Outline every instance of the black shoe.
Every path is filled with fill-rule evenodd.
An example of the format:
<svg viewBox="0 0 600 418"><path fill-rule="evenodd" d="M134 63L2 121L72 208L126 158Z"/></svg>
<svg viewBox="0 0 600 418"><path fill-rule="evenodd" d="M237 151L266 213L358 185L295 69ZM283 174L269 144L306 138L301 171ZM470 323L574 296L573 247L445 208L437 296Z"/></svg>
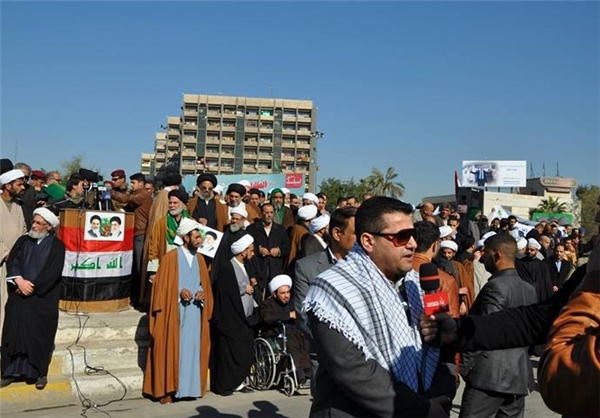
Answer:
<svg viewBox="0 0 600 418"><path fill-rule="evenodd" d="M226 391L219 394L222 396L231 396L233 395L233 391Z"/></svg>
<svg viewBox="0 0 600 418"><path fill-rule="evenodd" d="M43 376L45 377L39 377L36 382L35 385L36 389L41 390L43 390L46 386L48 382L47 377Z"/></svg>
<svg viewBox="0 0 600 418"><path fill-rule="evenodd" d="M1 379L0 384L0 388L3 388L10 385L11 384L15 381L15 378L11 376L9 377L8 377Z"/></svg>
<svg viewBox="0 0 600 418"><path fill-rule="evenodd" d="M239 392L247 394L249 393L253 393L254 391L254 390L248 387L244 386L243 388L239 390Z"/></svg>

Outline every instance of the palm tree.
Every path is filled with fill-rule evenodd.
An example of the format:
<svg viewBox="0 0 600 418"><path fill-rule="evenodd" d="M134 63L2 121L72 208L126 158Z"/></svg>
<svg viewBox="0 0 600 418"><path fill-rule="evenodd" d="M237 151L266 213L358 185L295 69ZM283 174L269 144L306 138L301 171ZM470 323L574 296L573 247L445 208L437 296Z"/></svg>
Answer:
<svg viewBox="0 0 600 418"><path fill-rule="evenodd" d="M542 199L536 210L540 212L549 213L565 213L567 209L567 204L564 202L559 202L559 198L548 197L547 199Z"/></svg>
<svg viewBox="0 0 600 418"><path fill-rule="evenodd" d="M377 168L372 168L371 175L367 177L365 182L369 185L370 191L375 195L381 195L396 198L401 198L404 193L404 188L403 184L394 180L398 175L393 167L389 167L384 174L382 171Z"/></svg>

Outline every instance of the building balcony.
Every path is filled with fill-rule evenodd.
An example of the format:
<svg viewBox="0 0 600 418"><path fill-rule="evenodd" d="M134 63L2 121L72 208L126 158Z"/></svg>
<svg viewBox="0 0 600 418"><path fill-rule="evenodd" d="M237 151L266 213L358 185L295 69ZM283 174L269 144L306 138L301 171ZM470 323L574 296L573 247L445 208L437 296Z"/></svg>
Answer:
<svg viewBox="0 0 600 418"><path fill-rule="evenodd" d="M195 157L196 155L196 151L194 150L184 150L181 155L184 156L191 157Z"/></svg>
<svg viewBox="0 0 600 418"><path fill-rule="evenodd" d="M180 145L179 141L169 141L167 144L167 149L173 150L174 149L179 149Z"/></svg>
<svg viewBox="0 0 600 418"><path fill-rule="evenodd" d="M168 129L168 136L174 137L178 137L180 135L180 131L177 129Z"/></svg>
<svg viewBox="0 0 600 418"><path fill-rule="evenodd" d="M273 115L260 115L260 119L264 121L272 121L273 119Z"/></svg>
<svg viewBox="0 0 600 418"><path fill-rule="evenodd" d="M282 155L282 156L281 160L287 162L293 162L295 161L295 157L292 155Z"/></svg>
<svg viewBox="0 0 600 418"><path fill-rule="evenodd" d="M225 132L235 132L236 128L235 126L229 126L223 125L222 127L222 131Z"/></svg>
<svg viewBox="0 0 600 418"><path fill-rule="evenodd" d="M197 109L193 108L186 108L184 111L184 117L197 117L198 113Z"/></svg>
<svg viewBox="0 0 600 418"><path fill-rule="evenodd" d="M237 116L235 112L236 111L224 111L222 114L222 118L225 119L235 119Z"/></svg>
<svg viewBox="0 0 600 418"><path fill-rule="evenodd" d="M310 149L310 143L304 142L297 142L296 144L296 148L299 149Z"/></svg>
<svg viewBox="0 0 600 418"><path fill-rule="evenodd" d="M196 144L197 140L195 137L191 136L185 136L182 138L182 142L185 144Z"/></svg>
<svg viewBox="0 0 600 418"><path fill-rule="evenodd" d="M198 127L199 126L195 123L184 123L183 127L184 131L197 131Z"/></svg>
<svg viewBox="0 0 600 418"><path fill-rule="evenodd" d="M282 130L282 132L283 134L294 135L296 134L296 130L295 129L285 128L285 126Z"/></svg>
<svg viewBox="0 0 600 418"><path fill-rule="evenodd" d="M208 116L217 117L221 117L221 112L219 111L212 110L208 110L207 113Z"/></svg>
<svg viewBox="0 0 600 418"><path fill-rule="evenodd" d="M218 144L220 143L220 139L217 137L218 138L212 137L207 137L206 139L206 143L209 144Z"/></svg>
<svg viewBox="0 0 600 418"><path fill-rule="evenodd" d="M212 131L220 131L221 129L221 125L219 124L208 124L207 129L207 130Z"/></svg>
<svg viewBox="0 0 600 418"><path fill-rule="evenodd" d="M260 133L272 134L273 132L273 128L271 127L260 127Z"/></svg>
<svg viewBox="0 0 600 418"><path fill-rule="evenodd" d="M219 169L221 173L233 173L234 169L233 166L220 166Z"/></svg>

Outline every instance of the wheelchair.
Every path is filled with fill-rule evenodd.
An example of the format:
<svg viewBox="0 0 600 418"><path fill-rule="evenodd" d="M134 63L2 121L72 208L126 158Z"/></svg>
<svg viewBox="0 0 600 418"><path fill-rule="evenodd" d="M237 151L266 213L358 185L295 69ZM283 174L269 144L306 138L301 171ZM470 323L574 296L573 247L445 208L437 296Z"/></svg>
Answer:
<svg viewBox="0 0 600 418"><path fill-rule="evenodd" d="M254 340L253 357L253 362L250 374L250 386L257 390L267 390L273 387L280 387L287 396L292 396L300 387L297 376L294 360L287 350L287 337L285 324L281 323L282 331L277 337L272 337L264 338L260 336Z"/></svg>

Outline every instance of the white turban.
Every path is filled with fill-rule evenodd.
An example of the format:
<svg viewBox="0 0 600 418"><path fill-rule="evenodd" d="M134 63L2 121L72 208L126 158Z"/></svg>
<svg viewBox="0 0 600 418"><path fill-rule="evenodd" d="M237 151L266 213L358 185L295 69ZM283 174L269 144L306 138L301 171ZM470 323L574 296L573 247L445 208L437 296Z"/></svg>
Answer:
<svg viewBox="0 0 600 418"><path fill-rule="evenodd" d="M330 220L330 216L326 215L322 215L313 219L310 223L310 232L313 234L325 228L329 225Z"/></svg>
<svg viewBox="0 0 600 418"><path fill-rule="evenodd" d="M59 218L47 208L39 207L40 208L36 208L33 212L33 215L39 215L55 229L58 227L59 223Z"/></svg>
<svg viewBox="0 0 600 418"><path fill-rule="evenodd" d="M494 231L490 231L488 232L482 236L482 239L485 240L489 238L494 235L496 235L496 232Z"/></svg>
<svg viewBox="0 0 600 418"><path fill-rule="evenodd" d="M248 215L247 211L243 208L239 206L235 206L237 207L233 207L230 211L230 215L237 214L243 217L244 219L248 217Z"/></svg>
<svg viewBox="0 0 600 418"><path fill-rule="evenodd" d="M519 231L518 229L513 229L509 231L509 235L510 235L516 240L518 240L520 236Z"/></svg>
<svg viewBox="0 0 600 418"><path fill-rule="evenodd" d="M311 200L315 205L318 204L319 200L317 196L315 194L308 192L304 194L302 198L304 201L304 199Z"/></svg>
<svg viewBox="0 0 600 418"><path fill-rule="evenodd" d="M235 255L237 255L241 253L249 247L254 241L254 240L253 236L249 234L245 234L244 236L233 243L230 248L232 253Z"/></svg>
<svg viewBox="0 0 600 418"><path fill-rule="evenodd" d="M181 237L182 238L190 232L195 229L200 229L200 224L197 222L189 218L182 218L180 221L179 225L176 232L177 236Z"/></svg>
<svg viewBox="0 0 600 418"><path fill-rule="evenodd" d="M440 243L440 248L447 248L451 249L456 253L458 250L458 246L456 242L449 240L445 240Z"/></svg>
<svg viewBox="0 0 600 418"><path fill-rule="evenodd" d="M529 238L527 241L527 247L531 247L536 249L539 250L541 249L541 245L537 240L533 238Z"/></svg>
<svg viewBox="0 0 600 418"><path fill-rule="evenodd" d="M317 215L318 209L315 205L309 205L301 207L298 211L298 215L300 219L305 220L309 220L313 218Z"/></svg>
<svg viewBox="0 0 600 418"><path fill-rule="evenodd" d="M481 240L477 241L476 248L477 249L484 247L484 245L485 239L479 239Z"/></svg>
<svg viewBox="0 0 600 418"><path fill-rule="evenodd" d="M292 287L292 280L289 275L281 274L276 276L268 283L270 293L274 293L282 286L287 286Z"/></svg>
<svg viewBox="0 0 600 418"><path fill-rule="evenodd" d="M13 181L20 178L22 178L26 175L19 169L15 169L8 171L1 175L0 176L0 185L5 185L12 182Z"/></svg>
<svg viewBox="0 0 600 418"><path fill-rule="evenodd" d="M451 227L449 226L441 226L440 228L439 226L440 237L443 238L449 236L453 231Z"/></svg>
<svg viewBox="0 0 600 418"><path fill-rule="evenodd" d="M213 188L213 192L216 193L221 194L223 191L223 186L219 184L220 185L218 185Z"/></svg>
<svg viewBox="0 0 600 418"><path fill-rule="evenodd" d="M290 194L290 190L289 189L284 187L285 188L281 188L282 192L285 194Z"/></svg>
<svg viewBox="0 0 600 418"><path fill-rule="evenodd" d="M241 180L237 182L239 184L245 187L249 188L251 187L251 183L247 180L243 179L245 180Z"/></svg>
<svg viewBox="0 0 600 418"><path fill-rule="evenodd" d="M520 250L524 249L527 245L528 240L522 237L519 237L517 240L517 249Z"/></svg>

